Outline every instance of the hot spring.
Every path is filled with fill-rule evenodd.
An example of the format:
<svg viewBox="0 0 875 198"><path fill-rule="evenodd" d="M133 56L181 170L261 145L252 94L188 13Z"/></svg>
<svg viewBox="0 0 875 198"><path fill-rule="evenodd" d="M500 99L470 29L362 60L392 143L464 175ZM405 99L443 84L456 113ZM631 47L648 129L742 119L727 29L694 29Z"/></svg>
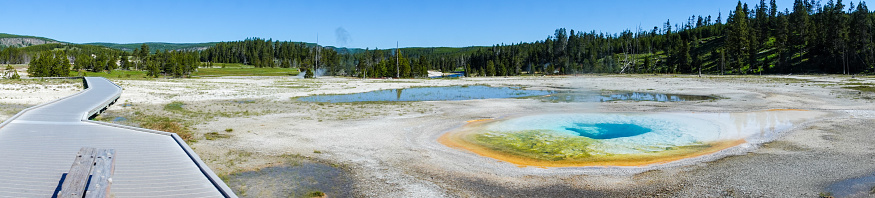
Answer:
<svg viewBox="0 0 875 198"><path fill-rule="evenodd" d="M483 156L489 157L523 166L559 167L574 166L637 166L668 162L705 155L743 144L760 144L774 139L779 132L789 130L794 126L823 115L821 112L798 110L772 110L744 113L573 113L532 115L493 120L472 122L455 131L449 132L440 137L439 141L447 146L467 150Z"/></svg>

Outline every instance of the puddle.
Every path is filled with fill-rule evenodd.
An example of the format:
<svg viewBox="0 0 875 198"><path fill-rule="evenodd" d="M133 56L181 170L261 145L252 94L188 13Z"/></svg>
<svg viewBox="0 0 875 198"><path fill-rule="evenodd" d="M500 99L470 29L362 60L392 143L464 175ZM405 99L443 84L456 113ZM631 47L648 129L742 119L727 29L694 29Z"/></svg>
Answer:
<svg viewBox="0 0 875 198"><path fill-rule="evenodd" d="M484 156L525 166L559 167L572 166L637 166L658 163L662 163L709 154L745 143L759 144L773 140L779 132L788 130L797 124L825 115L820 112L797 110L772 110L744 113L575 113L528 115L495 120L472 122L458 130L447 133L440 137L438 141L450 147L465 149Z"/></svg>
<svg viewBox="0 0 875 198"><path fill-rule="evenodd" d="M875 196L875 172L866 176L844 180L834 183L828 186L826 190L831 193L834 197L838 198L853 197L870 197Z"/></svg>
<svg viewBox="0 0 875 198"><path fill-rule="evenodd" d="M128 119L124 117L116 117L112 119L112 122L120 122L127 121Z"/></svg>
<svg viewBox="0 0 875 198"><path fill-rule="evenodd" d="M231 100L233 101L229 101L231 102L239 104L244 104L255 103L255 100Z"/></svg>
<svg viewBox="0 0 875 198"><path fill-rule="evenodd" d="M699 101L714 100L719 98L711 96L690 95L674 94L666 94L642 92L611 92L599 94L582 92L558 92L541 98L542 101L551 102L599 102L622 101L645 101L668 102Z"/></svg>
<svg viewBox="0 0 875 198"><path fill-rule="evenodd" d="M230 188L241 197L310 197L318 192L324 193L327 197L352 197L352 179L341 169L330 165L303 160L297 163L264 168L260 170L256 171L243 172L230 175L226 181Z"/></svg>
<svg viewBox="0 0 875 198"><path fill-rule="evenodd" d="M479 86L451 86L447 87L421 87L401 89L383 90L359 93L334 95L317 95L298 98L298 101L309 102L326 102L335 103L358 102L366 102L387 101L391 102L412 101L439 101L462 100L468 100L498 98L515 98L546 95L553 93L553 91L539 90L528 90L517 87L501 87Z"/></svg>

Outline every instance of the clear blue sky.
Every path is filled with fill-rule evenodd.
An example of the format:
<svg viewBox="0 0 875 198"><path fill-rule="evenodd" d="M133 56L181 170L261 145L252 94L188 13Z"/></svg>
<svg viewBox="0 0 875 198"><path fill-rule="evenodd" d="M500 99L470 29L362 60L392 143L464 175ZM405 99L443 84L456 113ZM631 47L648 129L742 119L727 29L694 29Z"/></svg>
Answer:
<svg viewBox="0 0 875 198"><path fill-rule="evenodd" d="M318 33L320 44L333 46L394 48L397 40L401 47L466 46L485 46L501 43L529 42L544 39L560 27L582 31L593 30L614 33L627 29L635 29L639 24L646 30L663 24L668 18L673 23L682 23L692 15L712 15L715 20L720 10L725 18L738 2L734 0L605 0L596 1L574 0L566 1L458 0L352 1L330 1L314 0L302 1L142 0L82 1L0 0L0 13L5 19L0 21L0 32L15 34L39 36L75 43L100 42L126 43L153 42L187 43L240 40L250 37L272 38L278 40L315 42ZM780 9L792 7L793 0L777 0ZM347 38L345 43L338 37L339 29L345 30ZM760 1L746 0L751 8Z"/></svg>

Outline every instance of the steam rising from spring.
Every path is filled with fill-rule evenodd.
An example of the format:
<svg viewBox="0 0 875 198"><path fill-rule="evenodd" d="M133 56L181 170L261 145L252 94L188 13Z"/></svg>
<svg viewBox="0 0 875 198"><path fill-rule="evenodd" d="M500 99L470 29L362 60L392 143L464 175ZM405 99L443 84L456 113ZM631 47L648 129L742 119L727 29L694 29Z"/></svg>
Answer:
<svg viewBox="0 0 875 198"><path fill-rule="evenodd" d="M337 39L336 43L338 46L339 47L344 47L352 40L350 35L349 32L342 27L338 27L335 31L336 39Z"/></svg>

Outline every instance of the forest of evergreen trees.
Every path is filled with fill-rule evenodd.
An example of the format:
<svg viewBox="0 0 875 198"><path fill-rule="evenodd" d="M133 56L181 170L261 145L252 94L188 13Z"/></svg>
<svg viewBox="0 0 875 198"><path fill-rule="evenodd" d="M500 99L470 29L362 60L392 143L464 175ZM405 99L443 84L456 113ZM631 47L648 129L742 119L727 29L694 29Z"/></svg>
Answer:
<svg viewBox="0 0 875 198"><path fill-rule="evenodd" d="M72 70L79 73L74 75L82 75L84 71L95 72L106 72L119 69L145 71L149 76L156 77L164 76L177 77L185 77L192 74L200 64L199 59L200 52L191 50L187 51L161 51L157 50L153 53L149 52L149 47L145 45L131 53L120 50L107 48L101 46L74 44L66 44L56 43L31 46L19 48L13 47L0 49L0 63L11 64L28 64L28 72L31 77L61 77L70 76Z"/></svg>
<svg viewBox="0 0 875 198"><path fill-rule="evenodd" d="M446 48L408 48L384 50L363 50L356 53L338 53L332 48L323 48L319 67L329 70L329 74L368 77L425 77L426 70L455 71L466 71L468 76L501 76L531 74L628 73L720 74L809 73L857 74L875 72L875 54L873 50L873 16L864 2L845 4L840 0L823 3L813 0L796 0L792 9L780 10L774 1L762 1L752 6L739 2L724 22L721 16L692 16L686 21L674 24L669 21L653 28L629 30L614 34L557 29L554 34L541 41L494 45L490 47ZM221 43L203 52L202 61L241 63L267 67L310 67L315 64L314 60L316 48L300 43L282 42L259 39L248 39L244 41Z"/></svg>
<svg viewBox="0 0 875 198"><path fill-rule="evenodd" d="M751 6L739 2L724 24L719 17L712 21L710 16L693 16L681 24L666 23L661 27L654 27L649 30L626 31L613 35L594 32L578 32L559 29L550 37L542 41L507 45L498 45L463 56L457 67L464 67L471 75L488 76L515 75L526 73L562 74L591 73L671 73L690 74L697 73L722 74L799 73L832 73L837 74L872 73L875 59L873 52L873 16L863 1L846 7L841 0L829 1L823 6L817 1L796 0L793 8L779 11L774 0L768 3L762 0L759 4Z"/></svg>
<svg viewBox="0 0 875 198"><path fill-rule="evenodd" d="M558 29L544 40L482 47L449 48L353 49L325 47L307 43L251 38L242 41L220 42L202 51L188 50L159 51L151 52L146 44L130 52L89 45L63 44L48 44L19 48L0 48L0 63L14 64L29 63L32 68L31 76L63 76L69 73L55 67L97 72L117 69L142 70L153 76L185 77L191 75L201 66L210 66L214 63L237 63L262 67L298 68L304 71L321 71L328 75L380 78L385 77L415 78L427 76L427 70L437 70L445 72L464 71L467 76L552 75L591 73L747 74L825 73L836 74L875 74L875 36L873 22L875 17L864 2L845 4L840 0L829 0L824 4L814 0L796 0L792 8L779 9L774 0L761 0L757 5L749 5L739 2L723 22L722 12L712 20L712 16L693 16L680 23L665 22L659 26L629 30L614 34ZM63 58L75 64L72 68Z"/></svg>

